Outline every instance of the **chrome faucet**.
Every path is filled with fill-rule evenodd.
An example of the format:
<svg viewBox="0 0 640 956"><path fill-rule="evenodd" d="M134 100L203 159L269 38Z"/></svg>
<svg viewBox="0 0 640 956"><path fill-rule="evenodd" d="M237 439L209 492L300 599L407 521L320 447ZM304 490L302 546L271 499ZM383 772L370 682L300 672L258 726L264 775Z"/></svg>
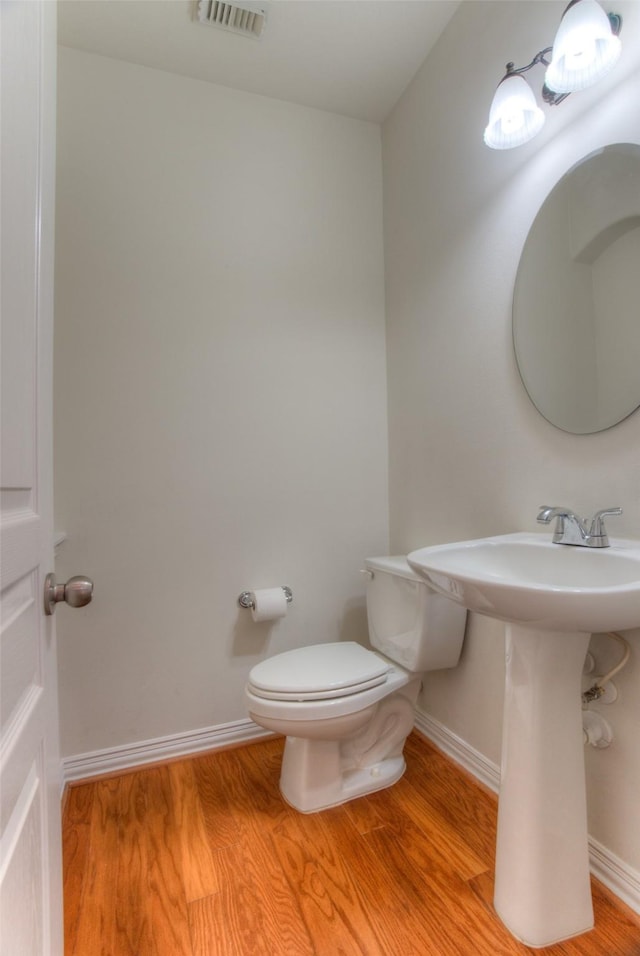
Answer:
<svg viewBox="0 0 640 956"><path fill-rule="evenodd" d="M575 513L569 509L558 507L542 506L537 518L538 523L548 524L554 518L558 519L556 525L552 541L554 543L597 548L609 547L609 541L604 522L605 516L622 514L622 509L618 507L605 509L597 512L591 520L582 519Z"/></svg>

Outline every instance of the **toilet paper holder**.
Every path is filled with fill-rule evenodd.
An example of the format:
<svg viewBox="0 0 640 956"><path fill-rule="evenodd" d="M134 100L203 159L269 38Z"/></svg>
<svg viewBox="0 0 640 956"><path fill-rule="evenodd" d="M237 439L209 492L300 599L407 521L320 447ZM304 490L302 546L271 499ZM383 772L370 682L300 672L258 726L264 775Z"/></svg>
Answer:
<svg viewBox="0 0 640 956"><path fill-rule="evenodd" d="M252 609L256 606L253 597L253 592L246 590L241 593L238 598L238 603L240 607L247 609ZM288 605L292 602L293 598L292 590L286 586L281 586L285 596Z"/></svg>

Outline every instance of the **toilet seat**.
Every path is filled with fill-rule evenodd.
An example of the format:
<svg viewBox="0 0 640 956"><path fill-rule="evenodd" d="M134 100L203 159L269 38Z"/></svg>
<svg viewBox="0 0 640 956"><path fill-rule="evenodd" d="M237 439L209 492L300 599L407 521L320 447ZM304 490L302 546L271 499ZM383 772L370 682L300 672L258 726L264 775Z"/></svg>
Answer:
<svg viewBox="0 0 640 956"><path fill-rule="evenodd" d="M256 665L249 674L248 690L256 696L265 699L283 701L302 701L326 700L353 695L385 683L390 669L389 663L376 654L353 642L337 642L299 648L279 654Z"/></svg>

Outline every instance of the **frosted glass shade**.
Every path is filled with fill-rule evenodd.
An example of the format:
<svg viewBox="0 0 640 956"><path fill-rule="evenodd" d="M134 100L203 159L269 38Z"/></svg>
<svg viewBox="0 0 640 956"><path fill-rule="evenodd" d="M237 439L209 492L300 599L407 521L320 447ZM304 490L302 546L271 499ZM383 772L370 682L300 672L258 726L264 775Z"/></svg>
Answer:
<svg viewBox="0 0 640 956"><path fill-rule="evenodd" d="M598 82L615 64L620 56L621 46L619 38L613 34L608 16L595 0L580 0L564 12L553 46L552 61L546 72L545 83L548 88L558 93L570 93L584 89Z"/></svg>
<svg viewBox="0 0 640 956"><path fill-rule="evenodd" d="M538 133L544 124L545 116L542 110L538 107L532 90L522 76L515 74L504 78L499 85L494 96L490 111L489 123L484 132L484 143L492 149L509 149L526 143Z"/></svg>

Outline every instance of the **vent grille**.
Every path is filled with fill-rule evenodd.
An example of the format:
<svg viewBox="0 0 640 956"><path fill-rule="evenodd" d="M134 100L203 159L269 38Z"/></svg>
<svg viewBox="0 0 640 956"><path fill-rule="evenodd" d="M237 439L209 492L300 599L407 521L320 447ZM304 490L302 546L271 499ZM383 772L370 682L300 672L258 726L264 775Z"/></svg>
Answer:
<svg viewBox="0 0 640 956"><path fill-rule="evenodd" d="M197 19L200 23L249 37L260 38L263 32L267 15L266 4L247 2L239 3L219 2L219 0L200 0L197 4Z"/></svg>

